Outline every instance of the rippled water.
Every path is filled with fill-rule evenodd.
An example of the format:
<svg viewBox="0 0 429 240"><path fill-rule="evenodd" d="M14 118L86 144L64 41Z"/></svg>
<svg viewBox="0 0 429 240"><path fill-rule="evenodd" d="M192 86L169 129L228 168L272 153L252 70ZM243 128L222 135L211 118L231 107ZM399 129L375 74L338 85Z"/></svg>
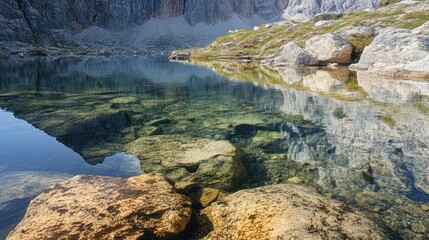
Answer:
<svg viewBox="0 0 429 240"><path fill-rule="evenodd" d="M429 238L429 83L423 81L391 80L341 69L334 71L286 69L280 72L246 66L211 64L208 68L169 62L164 58L124 57L100 58L71 58L11 58L0 62L0 161L0 235L4 238L8 231L22 216L29 201L49 185L79 174L91 174L126 177L143 173L145 168L136 157L125 153L124 146L143 136L158 135L174 135L217 140L227 140L244 151L243 163L249 172L248 177L237 189L285 182L297 176L300 182L327 196L343 201L363 211L391 231L395 238ZM156 127L147 124L156 120Z"/></svg>

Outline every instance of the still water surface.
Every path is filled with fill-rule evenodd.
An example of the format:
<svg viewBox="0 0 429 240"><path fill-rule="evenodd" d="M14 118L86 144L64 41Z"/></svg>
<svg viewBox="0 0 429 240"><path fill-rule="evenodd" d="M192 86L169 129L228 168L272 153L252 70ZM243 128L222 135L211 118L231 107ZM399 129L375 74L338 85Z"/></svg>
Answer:
<svg viewBox="0 0 429 240"><path fill-rule="evenodd" d="M341 70L333 71L288 69L280 72L254 68L250 66L212 65L208 68L169 62L163 57L148 57L70 58L12 58L0 61L0 238L5 238L8 232L22 217L29 201L48 186L79 174L89 174L124 177L141 174L146 167L135 156L125 153L124 146L141 137L157 135L170 135L217 140L227 140L244 151L243 163L249 172L248 177L237 189L286 182L296 176L304 184L329 197L341 200L363 211L391 231L396 238L429 238L429 83L424 81L394 80ZM158 119L156 127L146 125Z"/></svg>

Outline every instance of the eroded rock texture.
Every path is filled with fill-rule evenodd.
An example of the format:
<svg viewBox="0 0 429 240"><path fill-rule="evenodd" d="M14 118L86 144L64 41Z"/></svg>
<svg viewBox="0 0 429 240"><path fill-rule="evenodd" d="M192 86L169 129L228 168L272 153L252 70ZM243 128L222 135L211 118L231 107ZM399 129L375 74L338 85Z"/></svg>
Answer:
<svg viewBox="0 0 429 240"><path fill-rule="evenodd" d="M32 201L24 218L7 238L11 240L17 239L21 240L28 239L126 239L149 238L169 238L176 237L184 231L190 219L191 213L191 204L187 198L174 192L173 186L160 175L141 175L127 179L92 176L78 176L52 187Z"/></svg>

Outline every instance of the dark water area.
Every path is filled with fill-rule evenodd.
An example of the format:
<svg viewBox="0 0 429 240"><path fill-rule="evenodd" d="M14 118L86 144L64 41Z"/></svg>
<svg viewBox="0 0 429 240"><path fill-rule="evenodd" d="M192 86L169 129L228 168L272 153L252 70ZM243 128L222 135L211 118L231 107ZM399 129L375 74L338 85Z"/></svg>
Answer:
<svg viewBox="0 0 429 240"><path fill-rule="evenodd" d="M408 239L428 239L429 229L429 82L387 79L341 69L334 71L289 69L281 72L224 65L213 65L209 68L179 63L171 63L164 57L14 58L0 61L0 240L21 219L30 200L49 186L80 174L128 177L147 172L146 164L126 151L126 146L142 137L165 136L180 136L194 139L227 140L243 151L242 162L249 174L235 190L273 184L293 182L306 185L327 196L347 203L375 219L397 238Z"/></svg>

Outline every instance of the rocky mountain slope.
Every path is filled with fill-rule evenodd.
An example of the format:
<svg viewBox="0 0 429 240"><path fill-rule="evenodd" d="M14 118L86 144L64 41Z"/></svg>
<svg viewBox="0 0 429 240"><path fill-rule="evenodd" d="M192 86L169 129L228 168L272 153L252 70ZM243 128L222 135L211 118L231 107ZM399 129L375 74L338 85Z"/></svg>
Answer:
<svg viewBox="0 0 429 240"><path fill-rule="evenodd" d="M205 48L174 52L170 58L191 58L197 62L212 60L218 61L229 60L239 60L243 63L255 62L275 68L306 66L326 66L351 65L350 68L356 70L366 70L396 77L405 75L409 77L429 79L429 29L429 2L425 0L415 1L405 0L390 3L377 9L344 14L332 13L319 14L310 21L298 23L291 21L282 21L257 27L249 31L235 31L217 39Z"/></svg>
<svg viewBox="0 0 429 240"><path fill-rule="evenodd" d="M195 47L209 42L233 29L248 29L265 22L276 21L282 19L294 19L303 20L308 19L321 12L345 12L372 9L379 5L378 0L365 0L361 1L351 0L342 1L338 0L307 0L303 1L293 0L218 0L212 1L190 0L142 0L110 1L86 0L66 1L31 0L5 0L0 2L0 47L12 49L24 49L35 45L40 48L47 45L59 48L73 48L138 50L176 48L187 46Z"/></svg>

